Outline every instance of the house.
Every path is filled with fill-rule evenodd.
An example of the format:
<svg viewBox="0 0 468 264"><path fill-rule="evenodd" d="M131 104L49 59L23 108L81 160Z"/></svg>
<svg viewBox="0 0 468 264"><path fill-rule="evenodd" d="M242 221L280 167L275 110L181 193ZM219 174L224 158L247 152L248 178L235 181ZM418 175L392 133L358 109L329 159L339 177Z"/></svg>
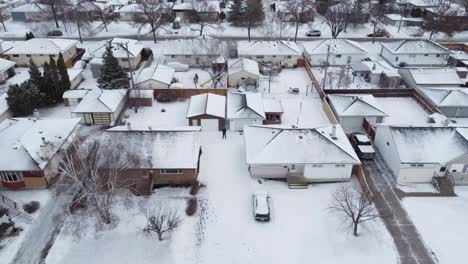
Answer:
<svg viewBox="0 0 468 264"><path fill-rule="evenodd" d="M376 134L374 143L388 166L399 183L430 183L434 177L453 177L456 182L468 184L468 132L467 128L460 128L443 126L411 127L385 126L378 126L376 130Z"/></svg>
<svg viewBox="0 0 468 264"><path fill-rule="evenodd" d="M86 17L91 20L102 20L103 7L104 6L99 3L91 1L80 1L78 0L71 4L75 5L75 9L78 13L80 15Z"/></svg>
<svg viewBox="0 0 468 264"><path fill-rule="evenodd" d="M140 73L136 79L135 84L138 89L164 89L168 88L173 82L175 69L168 66L161 64L157 64L144 69Z"/></svg>
<svg viewBox="0 0 468 264"><path fill-rule="evenodd" d="M341 66L348 65L352 63L356 63L362 61L367 55L367 51L363 48L357 42L349 40L343 39L327 39L329 40L312 41L308 42L304 42L304 54L305 58L309 60L312 65L324 65L327 61L328 57L328 65Z"/></svg>
<svg viewBox="0 0 468 264"><path fill-rule="evenodd" d="M85 96L72 111L73 114L82 118L81 122L82 122L88 125L98 125L113 126L118 119L126 103L126 96L127 90L123 89L108 90L100 89L94 89L85 94Z"/></svg>
<svg viewBox="0 0 468 264"><path fill-rule="evenodd" d="M245 85L252 85L256 87L258 85L258 81L260 76L259 67L257 62L249 59L243 58L228 61L228 87L237 87Z"/></svg>
<svg viewBox="0 0 468 264"><path fill-rule="evenodd" d="M252 177L275 179L286 179L289 181L299 178L304 182L327 182L346 181L350 180L352 169L354 165L359 165L360 161L348 140L346 135L339 125L332 125L323 127L311 128L294 128L259 126L254 126L246 127L244 131L245 136L246 162L249 167L249 171Z"/></svg>
<svg viewBox="0 0 468 264"><path fill-rule="evenodd" d="M113 12L117 11L118 10L124 6L127 2L123 0L110 0L105 2L106 9L107 9Z"/></svg>
<svg viewBox="0 0 468 264"><path fill-rule="evenodd" d="M464 88L460 87L456 88L450 87L420 87L418 89L422 95L432 102L446 117L459 118L468 117L468 88Z"/></svg>
<svg viewBox="0 0 468 264"><path fill-rule="evenodd" d="M384 17L383 22L386 24L397 27L422 26L425 20L423 18L417 17L404 17L399 14L385 14Z"/></svg>
<svg viewBox="0 0 468 264"><path fill-rule="evenodd" d="M434 18L441 23L448 24L449 28L454 28L460 31L468 30L468 15L467 11L464 6L450 1L449 6L444 6L440 8L435 7L427 8L425 18ZM441 9L443 13L441 16Z"/></svg>
<svg viewBox="0 0 468 264"><path fill-rule="evenodd" d="M351 64L350 65L353 72L353 76L360 76L364 78L367 82L378 85L378 87L383 88L399 88L401 83L402 79L397 69L388 64L386 61L380 60L365 61L367 60Z"/></svg>
<svg viewBox="0 0 468 264"><path fill-rule="evenodd" d="M58 59L59 53L62 53L66 66L70 68L73 64L73 60L78 53L77 48L78 41L74 40L53 38L54 39L44 38L34 38L15 45L4 53L8 56L11 61L15 62L17 66L21 66L26 67L30 65L31 59L36 65L41 66L46 62L48 63L51 56L56 60Z"/></svg>
<svg viewBox="0 0 468 264"><path fill-rule="evenodd" d="M43 21L47 20L47 19L49 15L49 6L38 3L33 3L35 2L31 3L27 3L25 4L12 9L10 12L12 20L15 21Z"/></svg>
<svg viewBox="0 0 468 264"><path fill-rule="evenodd" d="M416 40L406 40L395 42L381 42L381 50L380 55L389 63L395 67L405 66L412 67L428 66L426 67L446 66L447 64L450 51L444 47L430 40Z"/></svg>
<svg viewBox="0 0 468 264"><path fill-rule="evenodd" d="M187 117L190 126L200 126L202 130L208 130L221 131L225 127L226 107L226 96L217 95L212 93L205 93L190 97L190 102L187 113Z"/></svg>
<svg viewBox="0 0 468 264"><path fill-rule="evenodd" d="M15 62L0 58L0 83L4 83L7 79L15 75L15 71L14 66L15 68Z"/></svg>
<svg viewBox="0 0 468 264"><path fill-rule="evenodd" d="M227 49L225 43L216 39L202 38L198 38L196 39L183 39L167 41L164 43L164 47L162 52L164 56L164 60L166 64L172 62L177 62L193 66L198 66L202 65L207 66L211 66L215 62L217 58L221 57L225 58L227 55Z"/></svg>
<svg viewBox="0 0 468 264"><path fill-rule="evenodd" d="M128 4L121 7L117 10L113 12L116 13L121 21L131 21L133 20L135 16L142 15L143 15L142 7L141 4L131 3L133 4Z"/></svg>
<svg viewBox="0 0 468 264"><path fill-rule="evenodd" d="M0 125L0 150L2 154L0 161L0 187L9 188L46 188L49 182L56 176L61 153L73 142L79 125L79 119L48 119L26 118L11 118L3 121Z"/></svg>
<svg viewBox="0 0 468 264"><path fill-rule="evenodd" d="M91 68L93 75L96 79L100 74L100 69L103 63L102 59L105 52L107 46L110 44L112 48L113 54L117 59L120 66L125 69L130 69L134 70L138 68L142 60L142 55L144 46L140 44L138 40L119 38L114 38L107 41L103 41L97 48L93 49L87 49L83 57L85 59L90 60Z"/></svg>
<svg viewBox="0 0 468 264"><path fill-rule="evenodd" d="M331 107L338 121L343 129L348 130L360 130L363 126L364 119L371 123L383 123L384 118L388 115L383 107L378 102L373 95L367 94L329 94L328 99Z"/></svg>
<svg viewBox="0 0 468 264"><path fill-rule="evenodd" d="M214 22L217 20L220 12L220 1L207 0L205 1L186 1L176 2L172 7L172 11L177 18L184 19L191 19L194 13L204 13L203 17Z"/></svg>
<svg viewBox="0 0 468 264"><path fill-rule="evenodd" d="M270 63L275 65L279 65L287 67L292 67L298 64L297 60L302 57L302 52L300 48L294 42L286 41L253 41L249 42L245 41L239 41L237 44L237 53L238 57L242 57L256 61L259 63Z"/></svg>
<svg viewBox="0 0 468 264"><path fill-rule="evenodd" d="M403 10L408 12L412 12L412 14L416 16L420 16L424 13L426 13L427 9L431 8L436 7L438 6L438 2L430 0L399 0L395 3L401 8L403 8Z"/></svg>
<svg viewBox="0 0 468 264"><path fill-rule="evenodd" d="M453 68L399 68L399 73L408 85L413 88L420 87L460 87L465 83L459 77L455 69Z"/></svg>
<svg viewBox="0 0 468 264"><path fill-rule="evenodd" d="M108 165L105 161L105 156L99 154L114 150L116 144L132 159L128 159L128 168L123 170L121 174L121 178L143 194L149 194L153 188L161 186L191 186L197 179L201 153L199 134L200 128L194 127L187 127L178 129L160 130L149 127L138 128L130 125L118 126L105 131L99 138L100 146L97 156L102 158L98 160L98 166L105 170Z"/></svg>
<svg viewBox="0 0 468 264"><path fill-rule="evenodd" d="M83 99L90 90L88 89L71 89L64 92L62 97L64 102L64 105L67 107L73 108L74 109Z"/></svg>

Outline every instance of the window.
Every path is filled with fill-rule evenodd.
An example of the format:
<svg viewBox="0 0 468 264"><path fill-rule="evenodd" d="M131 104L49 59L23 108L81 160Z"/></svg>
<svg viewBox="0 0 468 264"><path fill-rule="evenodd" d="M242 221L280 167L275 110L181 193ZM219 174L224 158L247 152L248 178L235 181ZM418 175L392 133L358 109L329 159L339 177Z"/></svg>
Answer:
<svg viewBox="0 0 468 264"><path fill-rule="evenodd" d="M15 57L19 57L19 55L18 54L14 54L11 56Z"/></svg>
<svg viewBox="0 0 468 264"><path fill-rule="evenodd" d="M0 179L5 182L16 182L23 181L23 176L21 172L15 171L3 171L1 172L0 173Z"/></svg>
<svg viewBox="0 0 468 264"><path fill-rule="evenodd" d="M263 56L256 56L257 59L263 59L265 57Z"/></svg>
<svg viewBox="0 0 468 264"><path fill-rule="evenodd" d="M445 172L446 171L446 167L444 166L440 168L440 172Z"/></svg>
<svg viewBox="0 0 468 264"><path fill-rule="evenodd" d="M395 61L398 61L399 59L399 57L395 57Z"/></svg>
<svg viewBox="0 0 468 264"><path fill-rule="evenodd" d="M336 57L337 58L341 58L343 56L341 54L337 54Z"/></svg>
<svg viewBox="0 0 468 264"><path fill-rule="evenodd" d="M288 58L292 58L292 56L290 55L288 56L286 57Z"/></svg>
<svg viewBox="0 0 468 264"><path fill-rule="evenodd" d="M161 169L160 172L162 174L181 174L184 172L180 169Z"/></svg>
<svg viewBox="0 0 468 264"><path fill-rule="evenodd" d="M323 167L323 165L321 164L313 164L312 167Z"/></svg>
<svg viewBox="0 0 468 264"><path fill-rule="evenodd" d="M171 58L176 58L176 56L175 55L171 55Z"/></svg>
<svg viewBox="0 0 468 264"><path fill-rule="evenodd" d="M436 57L441 57L441 54L436 54Z"/></svg>
<svg viewBox="0 0 468 264"><path fill-rule="evenodd" d="M409 57L411 58L415 58L417 56L414 54L410 54Z"/></svg>
<svg viewBox="0 0 468 264"><path fill-rule="evenodd" d="M39 54L39 56L43 57L45 55L43 54Z"/></svg>
<svg viewBox="0 0 468 264"><path fill-rule="evenodd" d="M335 167L345 167L345 165L343 164L336 164Z"/></svg>
<svg viewBox="0 0 468 264"><path fill-rule="evenodd" d="M26 57L31 57L31 55L29 54L27 54Z"/></svg>
<svg viewBox="0 0 468 264"><path fill-rule="evenodd" d="M274 58L276 58L276 55L271 56Z"/></svg>
<svg viewBox="0 0 468 264"><path fill-rule="evenodd" d="M429 56L429 54L424 54L425 57Z"/></svg>
<svg viewBox="0 0 468 264"><path fill-rule="evenodd" d="M424 167L424 165L422 164L412 164L409 166L414 167Z"/></svg>
<svg viewBox="0 0 468 264"><path fill-rule="evenodd" d="M191 58L191 55L187 55L184 57L188 58Z"/></svg>
<svg viewBox="0 0 468 264"><path fill-rule="evenodd" d="M122 58L121 60L124 62L128 62L128 58Z"/></svg>
<svg viewBox="0 0 468 264"><path fill-rule="evenodd" d="M352 59L351 56L348 56L347 59L347 63L350 64Z"/></svg>

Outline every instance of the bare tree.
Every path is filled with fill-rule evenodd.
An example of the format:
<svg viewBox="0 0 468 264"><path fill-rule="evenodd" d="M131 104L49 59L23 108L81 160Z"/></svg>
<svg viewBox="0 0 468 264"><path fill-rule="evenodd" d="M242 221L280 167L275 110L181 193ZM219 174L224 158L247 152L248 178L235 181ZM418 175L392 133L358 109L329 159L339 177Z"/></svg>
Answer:
<svg viewBox="0 0 468 264"><path fill-rule="evenodd" d="M333 194L331 204L329 207L330 212L334 213L342 217L343 217L344 221L349 222L353 229L354 236L358 236L358 228L359 224L377 219L379 215L377 211L371 201L370 202L364 192L355 190L350 184L348 184L339 187Z"/></svg>
<svg viewBox="0 0 468 264"><path fill-rule="evenodd" d="M459 25L450 21L449 22L450 16L454 16L457 12L451 7L452 3L452 0L431 0L430 2L432 6L432 12L425 17L425 22L423 26L424 29L430 31L429 40L436 33L444 33L448 35L452 35L456 30Z"/></svg>
<svg viewBox="0 0 468 264"><path fill-rule="evenodd" d="M202 65L202 69L210 75L211 83L211 88L216 88L221 85L223 85L223 77L227 71L227 66L228 52L229 42L220 41L215 39L200 39L194 40L197 45L192 45L193 53L196 54L204 54L208 55L200 58L200 64ZM211 66L216 65L216 68Z"/></svg>
<svg viewBox="0 0 468 264"><path fill-rule="evenodd" d="M132 19L134 23L140 25L140 29L148 24L150 26L152 35L153 35L153 39L155 43L157 42L156 35L156 31L162 26L168 22L169 13L168 12L169 7L165 3L161 3L157 0L150 0L146 1L140 1L138 9L139 13L135 13Z"/></svg>
<svg viewBox="0 0 468 264"><path fill-rule="evenodd" d="M216 13L216 8L211 3L212 1L201 0L194 2L194 12L191 13L188 18L187 24L192 31L198 31L200 36L202 36L205 28L208 27L215 28L217 24L213 23L219 18L214 16ZM197 29L191 26L192 23L197 25Z"/></svg>
<svg viewBox="0 0 468 264"><path fill-rule="evenodd" d="M65 19L69 21L71 21L76 25L78 32L80 43L83 43L82 36L83 29L88 31L91 30L91 19L86 9L85 10L85 6L81 5L81 3L87 0L82 0L75 5L68 7L65 11Z"/></svg>
<svg viewBox="0 0 468 264"><path fill-rule="evenodd" d="M306 23L313 21L314 17L314 0L289 0L286 5L286 13L289 19L288 20L295 23L295 36L294 40L296 43L297 39L298 31L300 26Z"/></svg>
<svg viewBox="0 0 468 264"><path fill-rule="evenodd" d="M245 3L244 7L242 9L241 18L241 22L243 26L247 28L248 35L248 39L250 42L251 38L251 29L263 24L265 17L264 9L262 0L246 0Z"/></svg>
<svg viewBox="0 0 468 264"><path fill-rule="evenodd" d="M468 0L459 0L460 4L464 7L465 13L466 14L468 14Z"/></svg>
<svg viewBox="0 0 468 264"><path fill-rule="evenodd" d="M64 7L68 5L68 1L66 0L39 0L39 3L49 6L50 10L49 11L52 15L53 17L55 22L56 28L59 28L59 22L58 24L59 18L62 15Z"/></svg>
<svg viewBox="0 0 468 264"><path fill-rule="evenodd" d="M147 224L143 229L144 234L152 236L151 235L156 232L159 241L163 241L163 236L165 233L170 232L176 229L180 225L181 221L180 217L176 211L171 209L167 210L159 208L160 209L148 209L146 216L147 220Z"/></svg>
<svg viewBox="0 0 468 264"><path fill-rule="evenodd" d="M5 7L6 6L1 6L0 9L0 22L2 25L4 31L7 32L7 29L4 22L7 18Z"/></svg>
<svg viewBox="0 0 468 264"><path fill-rule="evenodd" d="M324 22L328 25L330 29L332 34L332 38L337 38L341 32L343 32L346 28L348 24L348 12L347 8L343 5L342 4L338 4L338 5L333 6L328 9L324 17Z"/></svg>

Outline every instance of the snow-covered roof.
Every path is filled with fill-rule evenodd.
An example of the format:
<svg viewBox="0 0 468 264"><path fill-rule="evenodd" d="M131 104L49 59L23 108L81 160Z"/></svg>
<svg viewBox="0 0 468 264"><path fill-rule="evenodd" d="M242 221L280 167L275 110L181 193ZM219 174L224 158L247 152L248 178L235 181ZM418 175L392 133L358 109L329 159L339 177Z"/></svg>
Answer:
<svg viewBox="0 0 468 264"><path fill-rule="evenodd" d="M110 40L102 41L100 45L96 48L92 50L87 47L86 52L83 56L85 58L102 58L108 44L111 42L113 55L117 58L128 58L126 57L134 58L138 56L143 50L144 46L139 43L139 41L132 39L118 38L114 38ZM128 46L128 53L127 50L127 44Z"/></svg>
<svg viewBox="0 0 468 264"><path fill-rule="evenodd" d="M264 112L267 113L283 113L284 111L281 101L271 98L263 98Z"/></svg>
<svg viewBox="0 0 468 264"><path fill-rule="evenodd" d="M114 151L115 146L115 142L122 142L121 146L127 154L125 158L132 157L128 159L129 163L135 162L129 165L130 169L134 168L143 169L193 169L197 168L200 148L199 132L192 129L187 131L179 130L173 131L169 130L163 131L147 131L143 132L139 131L106 131L99 137L100 145L99 152L104 153L108 151ZM99 160L101 166L106 166L104 160Z"/></svg>
<svg viewBox="0 0 468 264"><path fill-rule="evenodd" d="M37 3L28 3L23 5L22 5L15 8L11 10L11 12L20 13L28 13L43 12L47 12L49 6Z"/></svg>
<svg viewBox="0 0 468 264"><path fill-rule="evenodd" d="M5 52L5 54L56 54L60 52L64 53L76 45L79 42L75 40L52 38L54 39L44 38L34 38L13 46L12 48Z"/></svg>
<svg viewBox="0 0 468 264"><path fill-rule="evenodd" d="M255 61L245 58L241 58L230 61L228 61L228 73L229 75L234 74L240 72L247 72L252 74L258 76L260 75L259 70L258 63Z"/></svg>
<svg viewBox="0 0 468 264"><path fill-rule="evenodd" d="M387 116L385 110L378 102L373 95L367 94L353 94L355 95L347 94L329 94L328 97L333 107L339 116Z"/></svg>
<svg viewBox="0 0 468 264"><path fill-rule="evenodd" d="M466 154L468 154L468 141L453 127L444 127L389 127L391 134L401 161L403 163L433 163L444 164L449 161ZM387 129L387 127L380 127L377 129Z"/></svg>
<svg viewBox="0 0 468 264"><path fill-rule="evenodd" d="M189 107L188 106L187 118L194 117L202 115L208 115L223 118L225 118L226 106L226 97L224 96L214 94L210 93L205 93L197 95L191 97Z"/></svg>
<svg viewBox="0 0 468 264"><path fill-rule="evenodd" d="M206 11L213 12L217 12L217 13L221 11L220 8L220 1L213 0L209 0L207 1L193 1L193 8L198 12L208 12Z"/></svg>
<svg viewBox="0 0 468 264"><path fill-rule="evenodd" d="M189 2L185 2L183 3L176 3L172 8L173 11L181 11L194 10L194 6L193 3Z"/></svg>
<svg viewBox="0 0 468 264"><path fill-rule="evenodd" d="M414 17L416 18L410 17L403 17L399 14L385 14L384 16L394 21L398 21L402 20L402 21L419 22L424 22L424 19L422 18Z"/></svg>
<svg viewBox="0 0 468 264"><path fill-rule="evenodd" d="M449 8L446 10L444 6L444 12L447 12L448 16L466 16L467 14L464 7L462 5L455 3L451 2ZM433 13L437 13L439 12L439 8L429 7L431 8L427 8L426 10Z"/></svg>
<svg viewBox="0 0 468 264"><path fill-rule="evenodd" d="M286 41L254 41L250 42L246 41L239 41L237 49L240 57L244 56L261 55L291 56L300 56L302 52L300 48L294 42Z"/></svg>
<svg viewBox="0 0 468 264"><path fill-rule="evenodd" d="M227 96L227 119L256 119L260 118L265 119L266 117L263 104L263 99L261 93L250 93L230 92Z"/></svg>
<svg viewBox="0 0 468 264"><path fill-rule="evenodd" d="M105 3L107 7L108 6L124 6L127 2L128 1L120 0L110 0Z"/></svg>
<svg viewBox="0 0 468 264"><path fill-rule="evenodd" d="M440 107L455 106L459 106L468 107L468 88L450 88L436 87L432 88L430 87L426 88L420 87L419 90L425 94L434 104Z"/></svg>
<svg viewBox="0 0 468 264"><path fill-rule="evenodd" d="M450 54L449 50L442 46L432 41L428 40L402 40L404 41L392 42L380 42L381 45L389 50L394 54Z"/></svg>
<svg viewBox="0 0 468 264"><path fill-rule="evenodd" d="M335 136L332 135L333 125L315 128L288 128L261 126L249 126L244 129L246 150L246 160L248 164L360 164L360 161L348 140L346 135L342 128L338 125L334 125L336 130Z"/></svg>
<svg viewBox="0 0 468 264"><path fill-rule="evenodd" d="M66 70L68 71L67 72L69 76L70 81L73 81L74 80L82 74L83 70L84 69L70 68Z"/></svg>
<svg viewBox="0 0 468 264"><path fill-rule="evenodd" d="M390 77L400 77L400 74L399 74L397 69L393 67L387 62L382 60L377 60L379 61L362 61L361 63L367 66L368 67L370 72L374 74L378 74L383 73L387 76Z"/></svg>
<svg viewBox="0 0 468 264"><path fill-rule="evenodd" d="M106 113L112 113L116 111L118 107L125 98L127 89L115 89L111 90L101 89L94 89L89 92L86 95L73 111L73 113L99 113L97 112Z"/></svg>
<svg viewBox="0 0 468 264"><path fill-rule="evenodd" d="M0 124L0 151L2 154L0 161L0 171L11 171L34 170L44 169L52 158L67 140L79 123L80 118L66 119L45 119L23 118L12 118L6 120Z"/></svg>
<svg viewBox="0 0 468 264"><path fill-rule="evenodd" d="M15 66L15 62L10 61L5 59L0 58L0 72L2 72L6 71L11 68Z"/></svg>
<svg viewBox="0 0 468 264"><path fill-rule="evenodd" d="M455 69L453 68L412 68L408 70L416 84L419 85L463 85L464 83L459 77Z"/></svg>
<svg viewBox="0 0 468 264"><path fill-rule="evenodd" d="M168 85L171 84L175 71L174 68L172 68L162 64L157 64L157 65L146 68L141 71L136 80L136 84L139 84L145 82L149 80L154 80Z"/></svg>
<svg viewBox="0 0 468 264"><path fill-rule="evenodd" d="M398 3L403 4L409 4L418 7L426 7L437 6L437 2L430 0L399 0Z"/></svg>
<svg viewBox="0 0 468 264"><path fill-rule="evenodd" d="M68 90L64 92L62 98L67 99L80 99L84 98L89 91L88 89L71 89L73 90Z"/></svg>
<svg viewBox="0 0 468 264"><path fill-rule="evenodd" d="M330 53L335 54L367 54L367 51L357 42L345 39L329 39L325 40L313 41L303 43L304 48L307 53L313 55L326 55L328 51L328 47L330 47Z"/></svg>
<svg viewBox="0 0 468 264"><path fill-rule="evenodd" d="M128 4L123 6L119 9L114 12L121 13L143 13L142 8L140 4Z"/></svg>
<svg viewBox="0 0 468 264"><path fill-rule="evenodd" d="M195 39L187 39L169 40L164 43L164 47L162 52L165 56L176 55L206 55L219 56L224 49L225 43L215 39L205 38L199 38Z"/></svg>

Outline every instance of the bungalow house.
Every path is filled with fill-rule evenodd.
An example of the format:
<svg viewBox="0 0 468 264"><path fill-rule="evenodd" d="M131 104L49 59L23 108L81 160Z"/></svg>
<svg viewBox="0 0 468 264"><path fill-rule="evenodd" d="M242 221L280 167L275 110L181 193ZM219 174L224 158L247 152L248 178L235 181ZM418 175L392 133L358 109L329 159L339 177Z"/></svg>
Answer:
<svg viewBox="0 0 468 264"><path fill-rule="evenodd" d="M65 91L62 97L64 102L64 105L67 107L73 108L74 109L83 99L90 90L88 89L71 89L66 91Z"/></svg>
<svg viewBox="0 0 468 264"><path fill-rule="evenodd" d="M106 9L107 9L113 12L114 12L118 10L124 6L127 2L128 1L120 0L110 0L105 2Z"/></svg>
<svg viewBox="0 0 468 264"><path fill-rule="evenodd" d="M384 17L383 22L386 24L391 25L397 27L402 26L400 27L418 26L422 26L425 20L423 18L417 17L404 17L399 14L385 14Z"/></svg>
<svg viewBox="0 0 468 264"><path fill-rule="evenodd" d="M142 7L140 4L132 3L133 4L128 4L121 7L117 10L114 11L114 13L116 13L121 21L132 21L135 16L139 15L143 15Z"/></svg>
<svg viewBox="0 0 468 264"><path fill-rule="evenodd" d="M43 21L47 19L49 15L49 6L38 3L27 3L25 4L14 8L10 11L11 17L13 21Z"/></svg>
<svg viewBox="0 0 468 264"><path fill-rule="evenodd" d="M157 65L146 68L142 70L136 79L135 84L138 89L164 89L169 88L173 81L175 72L174 68L161 64L157 64Z"/></svg>
<svg viewBox="0 0 468 264"><path fill-rule="evenodd" d="M383 107L378 102L373 95L367 94L330 94L328 97L330 105L342 128L346 130L360 130L363 126L364 119L371 123L382 123L384 118L388 116Z"/></svg>
<svg viewBox="0 0 468 264"><path fill-rule="evenodd" d="M428 0L398 0L396 4L408 12L412 12L416 16L418 12L420 16L422 13L426 13L427 9L431 8L436 7L438 3L436 1Z"/></svg>
<svg viewBox="0 0 468 264"><path fill-rule="evenodd" d="M59 53L62 53L67 68L72 66L74 57L77 55L77 46L78 41L74 40L52 38L54 39L42 38L34 38L14 46L5 52L11 61L15 62L17 66L21 66L25 67L29 66L31 59L37 66L42 66L45 62L49 62L51 56L56 60L58 59Z"/></svg>
<svg viewBox="0 0 468 264"><path fill-rule="evenodd" d="M395 42L381 42L381 50L380 55L390 64L395 67L405 66L410 67L416 67L425 66L429 67L446 66L448 62L448 58L450 54L450 51L444 47L430 40L419 40L406 40Z"/></svg>
<svg viewBox="0 0 468 264"><path fill-rule="evenodd" d="M226 98L227 97L210 93L205 93L190 97L190 102L187 113L187 117L190 126L201 126L201 130L209 130L220 131L224 128L225 124L226 104Z"/></svg>
<svg viewBox="0 0 468 264"><path fill-rule="evenodd" d="M408 85L408 86L413 88L420 87L459 87L464 84L463 80L459 78L458 74L454 68L399 68L399 73Z"/></svg>
<svg viewBox="0 0 468 264"><path fill-rule="evenodd" d="M132 186L136 190L144 194L149 194L153 188L160 186L185 186L193 184L197 180L201 151L199 133L200 128L193 127L187 128L163 130L153 129L150 127L139 128L129 125L125 126L120 126L107 130L99 137L100 147L98 153L98 166L104 169L108 166L105 159L105 155L100 155L99 153L107 153L114 150L116 143L123 142L118 146L127 154L129 163L128 168L123 171L121 175L122 179Z"/></svg>
<svg viewBox="0 0 468 264"><path fill-rule="evenodd" d="M260 76L259 67L257 62L249 59L243 58L228 61L228 87L238 87L244 85L252 85L256 87Z"/></svg>
<svg viewBox="0 0 468 264"><path fill-rule="evenodd" d="M375 61L363 61L351 64L350 65L353 72L353 76L360 76L364 78L367 82L378 85L378 87L383 88L399 88L402 81L402 79L397 69L388 64L386 61L381 60Z"/></svg>
<svg viewBox="0 0 468 264"><path fill-rule="evenodd" d="M60 153L68 148L73 141L79 124L79 119L48 119L26 118L11 118L0 123L0 151L2 154L0 161L0 187L9 188L46 188L49 181L56 176L60 158Z"/></svg>
<svg viewBox="0 0 468 264"><path fill-rule="evenodd" d="M468 14L464 6L450 1L448 8L444 6L444 7L440 8L434 7L428 8L426 13L426 17L430 18L431 17L436 17L437 21L441 21L441 23L448 24L451 28L455 28L461 31L468 30ZM443 15L440 14L443 13Z"/></svg>
<svg viewBox="0 0 468 264"><path fill-rule="evenodd" d="M467 128L460 128L443 126L433 127L409 127L387 126L379 126L376 130L376 134L374 143L388 166L399 183L430 183L434 177L453 177L455 182L468 184L468 132Z"/></svg>
<svg viewBox="0 0 468 264"><path fill-rule="evenodd" d="M126 96L127 90L123 89L108 90L100 89L95 89L88 92L85 96L72 111L73 114L82 118L81 122L82 122L88 125L98 125L113 126L118 119L126 103Z"/></svg>
<svg viewBox="0 0 468 264"><path fill-rule="evenodd" d="M74 3L75 7L75 11L79 12L80 15L88 18L91 20L101 20L102 18L103 6L99 3L91 1L77 1Z"/></svg>
<svg viewBox="0 0 468 264"><path fill-rule="evenodd" d="M329 40L312 41L308 42L304 42L304 54L305 58L309 60L312 65L325 65L328 56L328 61L329 65L334 65L339 66L348 65L352 63L356 63L362 61L367 55L367 51L363 48L357 42L344 39L327 39Z"/></svg>
<svg viewBox="0 0 468 264"><path fill-rule="evenodd" d="M7 79L15 75L15 71L14 66L15 68L15 62L0 58L0 83L4 83Z"/></svg>
<svg viewBox="0 0 468 264"><path fill-rule="evenodd" d="M447 87L420 87L418 89L422 95L432 102L436 106L440 109L440 110L446 117L457 118L468 117L468 88L464 88L460 87L459 88Z"/></svg>
<svg viewBox="0 0 468 264"><path fill-rule="evenodd" d="M142 54L144 46L140 44L137 40L120 38L114 38L108 41L103 41L97 48L91 49L87 49L83 57L85 59L90 60L91 68L93 75L96 79L100 74L100 69L102 65L102 58L108 44L110 44L112 48L113 54L117 59L120 66L126 69L130 68L134 70L138 68L141 62L142 58Z"/></svg>
<svg viewBox="0 0 468 264"><path fill-rule="evenodd" d="M177 62L193 66L197 66L202 65L209 66L216 62L217 58L221 57L225 58L227 54L226 44L225 43L215 39L203 38L199 38L195 39L183 39L166 41L162 52L164 56L165 63Z"/></svg>
<svg viewBox="0 0 468 264"><path fill-rule="evenodd" d="M294 128L259 126L254 126L246 127L244 131L245 136L246 156L246 162L249 167L249 171L252 177L275 179L287 179L289 183L294 179L299 179L303 182L326 182L349 181L352 174L352 169L354 165L359 165L360 161L348 140L346 135L339 125L331 125L327 126L314 128Z"/></svg>
<svg viewBox="0 0 468 264"><path fill-rule="evenodd" d="M300 48L294 42L284 41L254 41L250 42L244 41L239 41L237 44L237 53L238 57L242 57L256 61L259 63L270 63L275 65L279 65L287 67L292 67L298 64L298 59L302 58L302 52Z"/></svg>

